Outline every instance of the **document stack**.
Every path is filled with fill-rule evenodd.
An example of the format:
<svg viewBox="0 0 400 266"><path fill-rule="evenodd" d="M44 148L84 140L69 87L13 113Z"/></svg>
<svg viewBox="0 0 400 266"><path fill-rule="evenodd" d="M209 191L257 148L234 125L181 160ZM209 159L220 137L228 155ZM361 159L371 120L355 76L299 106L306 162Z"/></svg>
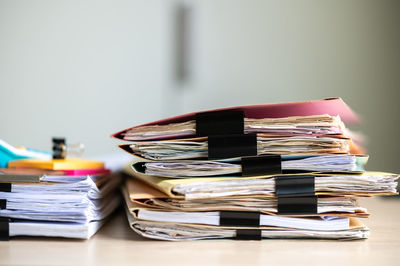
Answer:
<svg viewBox="0 0 400 266"><path fill-rule="evenodd" d="M392 195L396 193L398 175L378 172L365 172L364 167L368 158L364 153L358 135L350 131L345 125L359 122L356 114L338 97L324 100L234 107L182 115L126 129L113 135L116 138L130 142L119 147L135 156L130 172L133 177L126 180L123 191L129 223L133 230L147 238L166 240L227 239L256 240L267 238L363 239L368 237L369 229L356 218L369 217L368 211L357 203L357 198L374 195Z"/></svg>
<svg viewBox="0 0 400 266"><path fill-rule="evenodd" d="M88 239L103 225L109 215L119 206L121 199L118 189L121 182L121 177L110 173L104 166L104 162L79 159L22 159L2 162L9 167L0 169L0 240L6 240L15 236L40 236ZM8 154L8 158L14 157L15 149L8 145L2 145L4 154ZM18 151L18 154L30 155L23 151Z"/></svg>

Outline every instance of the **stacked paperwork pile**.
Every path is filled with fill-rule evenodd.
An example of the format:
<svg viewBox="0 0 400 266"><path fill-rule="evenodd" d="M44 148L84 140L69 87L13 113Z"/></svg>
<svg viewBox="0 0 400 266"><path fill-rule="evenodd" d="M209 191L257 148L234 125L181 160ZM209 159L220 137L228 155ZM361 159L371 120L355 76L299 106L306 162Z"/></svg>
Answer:
<svg viewBox="0 0 400 266"><path fill-rule="evenodd" d="M128 218L132 229L144 237L166 240L186 240L227 238L234 239L291 238L340 239L361 239L369 237L369 229L356 218L369 217L368 211L357 203L357 198L375 195L396 195L398 174L363 171L368 158L363 151L360 135L350 131L344 124L358 122L357 116L339 97L316 101L244 106L187 114L133 127L114 134L116 138L130 142L119 147L134 155L135 159L123 190Z"/></svg>
<svg viewBox="0 0 400 266"><path fill-rule="evenodd" d="M9 167L0 169L0 239L6 240L14 236L43 236L88 239L103 225L109 215L119 206L121 199L118 191L121 181L121 177L104 168L104 162L79 159L51 159L23 159L3 163Z"/></svg>

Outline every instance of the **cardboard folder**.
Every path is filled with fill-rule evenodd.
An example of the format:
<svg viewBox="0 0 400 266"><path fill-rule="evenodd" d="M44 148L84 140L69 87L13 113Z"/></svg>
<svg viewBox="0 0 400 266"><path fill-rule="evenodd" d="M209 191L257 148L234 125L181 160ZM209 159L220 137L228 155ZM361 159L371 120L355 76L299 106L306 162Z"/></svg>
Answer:
<svg viewBox="0 0 400 266"><path fill-rule="evenodd" d="M152 209L160 209L172 211L199 211L199 208L169 206L165 205L163 206L154 204L154 201L161 201L169 198L168 195L162 192L139 180L132 178L127 179L125 184L122 188L125 200L131 202L127 205L130 206L130 211L134 214L139 208ZM355 217L364 218L369 216L369 213L365 210L360 209L353 213L347 212L328 212L317 214L319 213L304 215L300 214L296 215L289 215L295 217L330 215L344 217ZM205 207L200 209L203 211L255 211L244 207L225 207L224 204L216 204L211 207ZM234 201L241 198L240 196L238 197L228 197L223 200L231 200L233 204ZM261 213L272 215L277 215L277 213L272 211L263 211ZM258 197L253 198L257 199ZM247 199L251 200L252 198Z"/></svg>
<svg viewBox="0 0 400 266"><path fill-rule="evenodd" d="M264 226L256 228L252 227L226 227L209 225L189 224L183 224L149 221L137 219L129 210L125 208L130 226L135 232L144 237L152 239L176 241L211 239L225 239L248 240L275 239L316 239L339 240L356 240L368 238L369 234L369 229L357 219L353 218L349 219L349 230L325 231L303 230L289 228L271 227Z"/></svg>
<svg viewBox="0 0 400 266"><path fill-rule="evenodd" d="M176 186L183 184L197 183L201 182L208 183L206 182L224 181L266 179L275 178L279 176L301 176L305 173L287 174L278 174L258 176L241 177L233 176L215 177L193 178L176 178L174 179L144 174L134 170L133 168L125 168L128 174L136 178L162 192L171 198L182 199L186 197L178 194L173 191ZM359 196L384 195L393 195L398 193L390 190L383 192L373 192L351 191L315 191L315 195L346 196ZM390 180L389 182L391 186L396 186L399 175L387 173L375 172L365 172L361 174L352 174L352 176L375 175L379 175L385 177ZM307 175L312 175L318 177L329 177L330 175L341 176L345 177L350 175L346 173L338 173L332 174L315 172L313 173L307 173ZM260 195L255 194L250 196L270 197L274 197L275 195L272 191L272 193Z"/></svg>
<svg viewBox="0 0 400 266"><path fill-rule="evenodd" d="M221 218L223 213L219 211L219 225L213 225L207 224L201 221L213 212L205 212L203 218L201 213L195 213L201 220L174 222L140 218L140 213L143 211L151 212L151 208L149 208L132 200L132 194L125 188L123 191L126 205L125 206L129 223L132 229L139 234L145 237L163 240L191 240L216 238L227 238L253 240L260 240L263 238L305 238L328 239L358 239L367 238L369 233L369 229L359 221L353 217L348 217L348 228L335 230L331 229L323 230L325 229L296 229L296 225L290 223L286 223L287 227L278 223L274 226L262 225L248 225L240 223L236 224L237 220L228 219L226 224L222 224ZM252 213L240 212L239 215L249 216L254 216L266 215L272 218L276 217L281 220L278 216L270 216L265 213L256 214ZM297 217L297 219L302 219L303 223L308 223L309 219L316 219L319 217ZM244 233L250 233L249 238L242 235ZM226 212L236 215L238 212ZM140 192L141 196L147 193ZM165 215L170 216L167 211ZM166 210L159 210L162 212Z"/></svg>

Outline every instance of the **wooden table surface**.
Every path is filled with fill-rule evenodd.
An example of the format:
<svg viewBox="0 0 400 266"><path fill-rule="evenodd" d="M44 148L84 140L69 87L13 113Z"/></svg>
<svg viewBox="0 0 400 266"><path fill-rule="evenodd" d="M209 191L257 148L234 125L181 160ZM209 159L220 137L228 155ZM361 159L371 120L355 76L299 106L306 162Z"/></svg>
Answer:
<svg viewBox="0 0 400 266"><path fill-rule="evenodd" d="M137 235L129 228L125 215L121 209L92 239L83 241L45 238L34 238L18 237L6 242L0 242L0 265L146 265L232 265L273 264L314 265L318 264L329 265L400 265L400 244L399 215L400 199L390 199L374 198L361 200L362 206L366 206L372 214L370 218L362 220L371 228L371 235L368 240L354 241L296 240L235 241L231 240L219 240L188 242L170 242L146 240Z"/></svg>

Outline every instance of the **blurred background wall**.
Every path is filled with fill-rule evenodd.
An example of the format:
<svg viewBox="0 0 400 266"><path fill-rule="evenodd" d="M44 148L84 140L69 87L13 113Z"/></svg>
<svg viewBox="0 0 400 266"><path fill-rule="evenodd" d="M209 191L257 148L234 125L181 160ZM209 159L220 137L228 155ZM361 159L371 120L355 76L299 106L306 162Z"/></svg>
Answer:
<svg viewBox="0 0 400 266"><path fill-rule="evenodd" d="M0 138L14 145L23 145L34 148L50 150L51 136L65 136L68 142L83 142L87 147L86 155L90 156L115 152L117 142L108 138L111 133L137 124L185 112L226 106L341 97L364 119L360 128L369 138L368 148L371 156L368 168L399 172L400 130L400 1L257 1L221 0L184 1L174 0L124 1L34 1L0 0Z"/></svg>

